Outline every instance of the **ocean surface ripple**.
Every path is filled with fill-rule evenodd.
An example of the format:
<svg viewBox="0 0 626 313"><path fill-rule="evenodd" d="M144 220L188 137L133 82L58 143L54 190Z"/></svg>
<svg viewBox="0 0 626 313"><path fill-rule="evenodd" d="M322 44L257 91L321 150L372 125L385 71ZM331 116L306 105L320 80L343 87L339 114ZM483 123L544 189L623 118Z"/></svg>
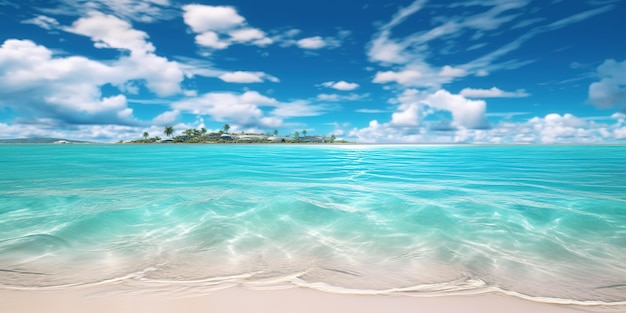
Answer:
<svg viewBox="0 0 626 313"><path fill-rule="evenodd" d="M626 146L493 146L239 145L0 145L0 288L34 289L61 288L118 282L185 292L206 292L235 285L261 289L301 286L340 293L428 295L497 292L557 303L600 304L626 304Z"/></svg>

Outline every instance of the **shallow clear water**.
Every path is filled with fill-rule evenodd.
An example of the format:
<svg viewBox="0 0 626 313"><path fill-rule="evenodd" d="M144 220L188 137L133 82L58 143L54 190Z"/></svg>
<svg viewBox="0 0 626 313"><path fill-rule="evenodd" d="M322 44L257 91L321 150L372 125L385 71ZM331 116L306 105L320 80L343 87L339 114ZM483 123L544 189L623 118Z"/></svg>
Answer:
<svg viewBox="0 0 626 313"><path fill-rule="evenodd" d="M272 288L295 285L337 292L424 295L496 291L558 302L625 302L626 294L626 146L463 146L177 145L0 145L0 288L59 288L114 282L201 292L238 283L251 288Z"/></svg>

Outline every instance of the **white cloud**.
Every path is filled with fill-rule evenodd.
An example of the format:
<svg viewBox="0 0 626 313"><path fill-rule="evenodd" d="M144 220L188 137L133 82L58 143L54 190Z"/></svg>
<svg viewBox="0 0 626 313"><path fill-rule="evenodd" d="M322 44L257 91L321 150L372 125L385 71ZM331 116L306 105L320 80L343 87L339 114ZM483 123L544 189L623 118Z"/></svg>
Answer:
<svg viewBox="0 0 626 313"><path fill-rule="evenodd" d="M455 68L448 65L447 65L443 67L439 73L440 76L449 77L462 77L466 75L467 74L465 70L460 68Z"/></svg>
<svg viewBox="0 0 626 313"><path fill-rule="evenodd" d="M488 1L455 4L438 9L436 15L420 14L426 5L426 0L417 0L408 6L400 9L388 23L381 25L367 47L367 55L370 61L378 63L383 66L393 66L392 70L378 71L373 82L380 83L394 82L401 85L431 88L438 88L461 77L472 75L481 77L498 70L516 68L532 62L527 60L507 60L500 63L494 63L506 55L520 48L522 44L540 34L569 26L610 10L615 5L609 5L578 13L546 25L539 25L520 35L512 34L513 40L499 47L495 47L487 54L472 60L467 60L454 67L443 64L436 64L441 55L459 55L467 51L468 40L458 40L466 37L471 41L486 36L499 36L503 38L510 35L504 26L526 16L523 9L530 5L530 0ZM406 23L410 17L418 25L416 31L403 36L394 35L394 31L401 24ZM464 14L458 14L457 6L470 6L474 8ZM481 43L475 44L469 41L470 47L480 47ZM427 28L420 28L420 25L433 25ZM416 22L418 18L424 22ZM464 54L459 60L468 55Z"/></svg>
<svg viewBox="0 0 626 313"><path fill-rule="evenodd" d="M276 40L281 42L282 47L294 46L294 45L302 49L309 50L317 50L325 48L328 49L332 49L340 47L343 41L351 35L351 32L346 30L339 30L335 36L328 36L324 37L318 36L308 37L297 40L296 41L293 37L299 34L301 32L298 30L291 30L281 35L276 37Z"/></svg>
<svg viewBox="0 0 626 313"><path fill-rule="evenodd" d="M160 96L167 96L179 93L181 92L181 84L184 78L184 73L180 65L176 62L167 60L167 59L150 53L145 55L132 55L128 58L123 58L116 62L115 70L127 80L138 80L144 82L148 88Z"/></svg>
<svg viewBox="0 0 626 313"><path fill-rule="evenodd" d="M132 117L132 110L127 107L126 98L122 95L107 97L102 97L99 87L106 83L122 84L126 80L119 68L107 65L81 57L54 58L51 51L30 41L9 39L0 48L0 104L8 106L18 112L22 112L29 116L35 111L37 116L65 120L71 123L112 123L131 124L136 122ZM14 99L21 99L17 103Z"/></svg>
<svg viewBox="0 0 626 313"><path fill-rule="evenodd" d="M525 90L521 89L511 92L504 91L496 87L493 87L489 89L481 89L465 88L461 90L460 95L469 98L509 98L528 97L529 95Z"/></svg>
<svg viewBox="0 0 626 313"><path fill-rule="evenodd" d="M322 86L338 90L345 91L349 91L357 89L360 85L356 83L351 83L344 81L339 81L337 82L333 81L329 81L321 84Z"/></svg>
<svg viewBox="0 0 626 313"><path fill-rule="evenodd" d="M195 36L195 42L199 45L219 50L228 48L231 45L229 41L220 39L220 36L216 32L208 31Z"/></svg>
<svg viewBox="0 0 626 313"><path fill-rule="evenodd" d="M622 121L626 119L626 113L618 112L617 112L613 114L612 113L611 118L615 119L622 120Z"/></svg>
<svg viewBox="0 0 626 313"><path fill-rule="evenodd" d="M233 72L228 72L223 74L218 77L225 82L234 83L260 83L264 81L264 80L268 80L272 82L279 82L278 78L275 77L262 72L254 72L238 71Z"/></svg>
<svg viewBox="0 0 626 313"><path fill-rule="evenodd" d="M379 62L401 64L408 62L413 57L405 50L408 46L407 43L391 39L391 30L396 26L402 23L410 16L421 10L426 2L425 0L416 0L410 5L398 11L394 16L391 21L381 27L380 31L377 35L369 44L369 48L367 54L370 59L375 62Z"/></svg>
<svg viewBox="0 0 626 313"><path fill-rule="evenodd" d="M440 69L423 64L422 65L415 64L407 66L404 70L396 71L389 71L377 72L372 82L377 83L396 83L405 86L429 88L439 88L444 84L451 82L455 78L466 74L463 70L445 66Z"/></svg>
<svg viewBox="0 0 626 313"><path fill-rule="evenodd" d="M74 22L72 26L64 28L65 31L89 37L94 41L97 48L105 48L126 49L134 53L145 53L154 52L155 48L152 44L146 41L148 35L144 32L133 29L129 23L111 15L106 15L93 11L86 17L81 18Z"/></svg>
<svg viewBox="0 0 626 313"><path fill-rule="evenodd" d="M320 94L315 98L319 101L339 102L340 101L355 101L363 99L369 97L368 93L364 94L360 94L352 93L347 95L331 94Z"/></svg>
<svg viewBox="0 0 626 313"><path fill-rule="evenodd" d="M460 95L454 95L445 90L440 90L426 97L424 101L428 105L437 109L451 112L453 117L453 121L457 126L461 126L467 128L482 128L486 126L486 119L485 115L486 107L486 103L481 100L469 100Z"/></svg>
<svg viewBox="0 0 626 313"><path fill-rule="evenodd" d="M30 19L25 20L21 23L28 24L32 24L48 30L56 29L59 25L58 21L55 19L47 16L39 15L35 17Z"/></svg>
<svg viewBox="0 0 626 313"><path fill-rule="evenodd" d="M315 37L310 37L301 39L296 42L296 43L299 48L306 49L310 49L314 50L321 49L327 46L327 44L323 38L319 36L313 36Z"/></svg>
<svg viewBox="0 0 626 313"><path fill-rule="evenodd" d="M387 110L375 109L369 109L363 108L365 109L359 109L355 110L355 112L369 114L373 114L384 113L388 112Z"/></svg>
<svg viewBox="0 0 626 313"><path fill-rule="evenodd" d="M480 77L485 77L489 75L489 72L487 70L483 69L479 69L476 73L475 76Z"/></svg>
<svg viewBox="0 0 626 313"><path fill-rule="evenodd" d="M179 17L181 13L167 0L59 0L55 1L43 2L40 7L35 7L39 11L51 15L78 16L86 15L88 12L95 11L113 15L128 21L135 21L145 23L152 23L158 21L167 20ZM31 2L36 5L36 1Z"/></svg>
<svg viewBox="0 0 626 313"><path fill-rule="evenodd" d="M317 96L317 100L322 101L330 101L332 102L341 101L341 96L337 94L320 94Z"/></svg>
<svg viewBox="0 0 626 313"><path fill-rule="evenodd" d="M244 29L239 29L232 31L228 33L231 39L231 41L239 43L252 43L256 45L261 46L268 45L273 43L272 39L268 38L264 31L254 28L242 28Z"/></svg>
<svg viewBox="0 0 626 313"><path fill-rule="evenodd" d="M392 114L392 118L390 123L395 126L399 126L403 127L410 126L418 126L422 119L423 114L422 107L419 103L415 102L402 105L402 109Z"/></svg>
<svg viewBox="0 0 626 313"><path fill-rule="evenodd" d="M111 78L106 82L121 86L128 80L145 80L146 86L156 93L161 96L169 95L180 92L180 85L184 75L181 66L177 63L158 56L153 53L155 49L153 45L147 41L148 35L144 32L133 29L129 23L111 15L106 15L96 12L90 12L88 16L79 19L73 23L71 27L64 27L63 30L73 33L89 37L95 42L95 47L103 48L121 49L131 51L130 56L121 58L115 62L112 72L115 79Z"/></svg>
<svg viewBox="0 0 626 313"><path fill-rule="evenodd" d="M154 125L158 125L162 126L169 125L173 124L180 116L180 111L176 110L171 110L173 111L166 111L160 114L153 119L152 122Z"/></svg>
<svg viewBox="0 0 626 313"><path fill-rule="evenodd" d="M406 85L410 85L414 82L419 80L424 76L419 71L415 70L405 70L400 72L390 71L380 72L376 73L375 77L373 80L374 83L382 83L395 82L399 84Z"/></svg>
<svg viewBox="0 0 626 313"><path fill-rule="evenodd" d="M9 138L49 137L50 138L62 138L76 140L104 142L116 142L120 140L140 139L143 131L149 131L151 136L162 134L162 129L153 127L147 128L139 126L109 125L73 125L59 124L57 121L48 119L39 119L32 123L18 123L10 124L0 123L0 133Z"/></svg>
<svg viewBox="0 0 626 313"><path fill-rule="evenodd" d="M441 120L437 123L448 125L446 128L464 128L471 129L484 128L487 126L485 113L486 111L486 103L481 100L469 100L460 95L454 95L445 90L438 90L434 93L422 91L415 89L406 89L395 99L393 99L389 102L398 104L396 111L392 113L390 122L385 124L391 127L409 128L416 129L419 127L425 127L424 122L425 118L438 112L444 111L450 113L452 121Z"/></svg>
<svg viewBox="0 0 626 313"><path fill-rule="evenodd" d="M327 112L330 108L326 105L312 104L307 101L299 100L288 103L283 103L277 106L271 113L276 116L281 117L303 117L318 116L323 114Z"/></svg>
<svg viewBox="0 0 626 313"><path fill-rule="evenodd" d="M601 80L593 83L589 86L589 101L600 108L610 108L615 106L619 106L621 110L626 110L626 60L619 62L612 60L607 60L597 68L597 73Z"/></svg>
<svg viewBox="0 0 626 313"><path fill-rule="evenodd" d="M587 143L618 142L626 138L626 126L619 123L611 124L598 123L592 120L581 119L570 114L562 115L553 113L542 117L535 117L526 121L516 122L501 122L488 129L474 129L462 128L434 131L426 125L403 127L389 123L380 123L376 120L370 121L369 125L363 128L354 128L350 131L349 136L361 143L476 143L499 144L514 144L543 143L547 144L556 143Z"/></svg>
<svg viewBox="0 0 626 313"><path fill-rule="evenodd" d="M233 7L225 6L215 6L195 4L190 4L182 7L184 12L183 17L186 24L196 33L202 33L210 31L227 31L235 28L241 25L245 22L245 18L239 15Z"/></svg>
<svg viewBox="0 0 626 313"><path fill-rule="evenodd" d="M244 127L258 126L261 127L270 126L263 123L270 122L274 124L278 121L274 119L264 119L263 111L259 108L262 106L275 106L279 104L277 100L262 95L254 91L249 91L242 94L238 94L226 92L215 92L207 93L199 97L187 99L172 103L172 109L199 115L210 115L215 121L234 123Z"/></svg>
<svg viewBox="0 0 626 313"><path fill-rule="evenodd" d="M626 126L622 127L617 129L615 129L614 134L615 139L626 139Z"/></svg>
<svg viewBox="0 0 626 313"><path fill-rule="evenodd" d="M561 115L554 113L547 115L543 118L536 117L529 120L528 124L536 130L541 143L552 143L578 141L586 141L593 140L593 132L586 128L587 122L570 114ZM601 137L595 137L599 139Z"/></svg>
<svg viewBox="0 0 626 313"><path fill-rule="evenodd" d="M183 16L185 23L197 34L195 40L198 45L212 49L220 50L225 49L234 44L249 44L263 47L274 43L274 39L268 37L266 33L259 29L248 26L244 17L238 14L235 8L228 6L216 6L196 4L191 4L183 6L184 13Z"/></svg>
<svg viewBox="0 0 626 313"><path fill-rule="evenodd" d="M87 16L80 18L68 27L58 27L58 29L91 38L97 48L124 50L129 52L114 60L98 61L78 56L55 56L52 51L31 41L10 39L5 41L0 48L0 105L7 106L23 119L28 120L30 116L53 120L65 125L80 124L105 124L136 125L142 123L135 118L124 93L137 93L141 84L160 96L168 96L181 92L180 84L183 80L184 74L181 65L154 54L155 47L147 40L147 33L133 29L129 23L111 15L91 11ZM119 94L103 95L101 89L106 85L117 87ZM19 103L13 100L20 99Z"/></svg>
<svg viewBox="0 0 626 313"><path fill-rule="evenodd" d="M234 7L228 6L217 6L198 4L190 4L182 7L184 12L183 16L185 24L189 26L193 32L197 34L195 40L198 45L212 49L225 49L234 44L244 44L262 47L277 43L282 47L297 46L300 48L310 50L316 50L324 48L336 48L341 45L341 41L350 35L349 31L339 30L336 36L323 37L319 36L308 37L297 40L294 38L302 32L297 29L292 29L270 37L263 30L249 26L244 17L240 15Z"/></svg>

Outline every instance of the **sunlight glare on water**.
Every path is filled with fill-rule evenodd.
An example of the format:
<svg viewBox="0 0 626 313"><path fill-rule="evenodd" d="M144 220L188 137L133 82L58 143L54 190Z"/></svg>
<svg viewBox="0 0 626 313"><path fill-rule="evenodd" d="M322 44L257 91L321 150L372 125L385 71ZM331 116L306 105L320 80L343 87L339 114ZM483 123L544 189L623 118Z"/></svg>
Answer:
<svg viewBox="0 0 626 313"><path fill-rule="evenodd" d="M160 286L184 285L199 290L233 282L256 288L268 288L279 285L296 285L331 291L362 293L444 294L452 292L478 292L494 290L540 298L611 302L626 300L626 146L498 146L325 145L0 145L0 284L6 288L46 288L123 281Z"/></svg>

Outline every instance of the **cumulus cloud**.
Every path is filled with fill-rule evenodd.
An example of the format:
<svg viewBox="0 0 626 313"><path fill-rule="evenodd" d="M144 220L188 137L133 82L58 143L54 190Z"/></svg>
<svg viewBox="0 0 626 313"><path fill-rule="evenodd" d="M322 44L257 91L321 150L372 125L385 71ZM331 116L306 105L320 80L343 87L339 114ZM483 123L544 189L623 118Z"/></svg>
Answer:
<svg viewBox="0 0 626 313"><path fill-rule="evenodd" d="M433 93L424 92L414 89L407 89L393 101L400 104L397 109L392 115L391 125L398 126L419 126L425 117L439 111L445 111L451 113L452 119L450 127L465 128L473 129L486 127L486 103L481 100L470 100L460 95L452 94L445 90L440 89ZM439 121L446 124L448 121Z"/></svg>
<svg viewBox="0 0 626 313"><path fill-rule="evenodd" d="M274 37L276 42L279 42L281 47L295 46L302 49L307 50L334 49L340 47L343 41L351 35L351 32L346 30L339 30L335 36L315 36L296 39L295 37L301 33L301 31L297 29L292 29Z"/></svg>
<svg viewBox="0 0 626 313"><path fill-rule="evenodd" d="M203 33L209 31L227 31L239 26L245 22L245 18L238 14L236 10L232 7L226 6L215 6L196 4L191 4L183 6L183 17L186 24L196 33Z"/></svg>
<svg viewBox="0 0 626 313"><path fill-rule="evenodd" d="M487 125L485 112L487 104L481 100L470 100L460 95L456 95L442 89L435 92L422 91L415 89L407 89L389 102L398 105L392 114L389 122L381 123L376 120L370 122L368 127L361 129L354 128L350 135L362 142L464 142L469 137L458 135L481 129L486 129ZM447 112L452 120L437 118L440 112ZM384 113L378 109L373 111L364 111L368 113ZM437 132L445 129L447 133Z"/></svg>
<svg viewBox="0 0 626 313"><path fill-rule="evenodd" d="M466 75L467 74L465 70L460 68L456 68L448 65L446 65L440 70L439 74L440 76L449 77L462 77Z"/></svg>
<svg viewBox="0 0 626 313"><path fill-rule="evenodd" d="M360 85L356 83L352 83L344 81L336 81L338 82L333 81L329 81L321 84L322 86L338 90L345 91L349 91L357 89Z"/></svg>
<svg viewBox="0 0 626 313"><path fill-rule="evenodd" d="M195 41L198 45L208 48L218 50L227 48L233 44L249 44L259 46L266 46L275 43L273 39L267 36L265 32L259 29L248 26L244 17L240 16L235 8L228 6L216 6L197 4L191 4L183 6L183 15L184 21L191 29L196 34Z"/></svg>
<svg viewBox="0 0 626 313"><path fill-rule="evenodd" d="M180 111L176 110L171 110L173 111L166 111L162 113L155 117L152 121L153 124L162 126L169 125L173 124L180 116Z"/></svg>
<svg viewBox="0 0 626 313"><path fill-rule="evenodd" d="M94 41L97 48L105 48L126 49L134 53L144 53L153 52L155 49L153 45L146 41L148 35L144 32L133 29L131 24L116 17L111 15L106 15L98 12L92 11L85 17L79 19L73 23L71 27L64 28L65 31L89 37Z"/></svg>
<svg viewBox="0 0 626 313"><path fill-rule="evenodd" d="M465 88L461 90L460 95L469 98L511 98L528 97L529 95L525 90L521 89L511 92L504 91L496 87L493 87L489 89L483 89Z"/></svg>
<svg viewBox="0 0 626 313"><path fill-rule="evenodd" d="M248 91L240 94L229 92L212 92L196 97L174 102L171 106L174 112L184 112L199 115L209 115L213 120L231 123L235 126L244 129L265 129L271 127L278 127L282 125L285 118L301 117L322 115L330 109L329 107L324 105L314 104L304 100L300 100L289 102L281 102L275 99L263 95L255 91Z"/></svg>
<svg viewBox="0 0 626 313"><path fill-rule="evenodd" d="M206 47L219 50L228 48L231 43L227 41L220 39L219 35L215 32L207 31L196 36L195 39L196 44Z"/></svg>
<svg viewBox="0 0 626 313"><path fill-rule="evenodd" d="M134 29L131 24L116 17L96 12L89 12L86 16L78 19L70 26L58 26L57 29L88 37L93 41L95 47L103 49L113 49L127 52L115 60L97 61L78 56L57 56L51 50L28 40L7 39L0 48L0 105L7 106L25 120L30 116L53 120L65 125L80 124L101 124L138 125L143 123L135 118L124 93L136 93L142 85L159 96L169 96L181 92L180 85L185 75L180 64L154 54L155 48L149 41L146 33ZM117 87L119 94L110 93L103 95L102 88L106 85Z"/></svg>
<svg viewBox="0 0 626 313"><path fill-rule="evenodd" d="M128 80L145 80L146 86L159 95L164 96L180 92L180 85L184 76L183 70L179 64L154 54L155 48L151 43L147 41L148 35L144 32L133 29L129 23L114 16L104 14L97 12L90 12L88 16L79 19L73 23L71 27L64 27L63 30L73 33L89 37L95 42L95 47L128 50L131 56L121 58L116 61L114 69L115 75L120 82L113 80L107 82L117 85Z"/></svg>
<svg viewBox="0 0 626 313"><path fill-rule="evenodd" d="M273 42L272 38L267 37L266 33L258 29L254 28L242 28L244 29L239 29L229 32L228 34L233 42L242 43L246 43L250 42L258 46L264 46L272 44Z"/></svg>
<svg viewBox="0 0 626 313"><path fill-rule="evenodd" d="M411 85L415 82L419 80L423 77L422 73L416 70L406 70L398 72L392 71L377 72L373 80L374 83L382 83L395 82L399 84L406 85Z"/></svg>
<svg viewBox="0 0 626 313"><path fill-rule="evenodd" d="M107 97L102 96L99 86L111 82L119 84L123 83L125 79L115 66L107 65L81 57L54 57L51 51L30 41L10 39L4 42L0 48L0 103L18 112L25 112L27 116L33 111L39 116L64 120L70 123L107 123L132 124L136 123L132 116L132 109L127 107L126 98L122 95ZM20 99L18 103L15 99Z"/></svg>
<svg viewBox="0 0 626 313"><path fill-rule="evenodd" d="M481 100L471 100L467 99L461 95L454 95L445 90L439 90L433 94L428 96L423 102L437 109L451 112L454 124L460 126L467 128L482 128L486 127L486 120L485 116L486 106L486 102Z"/></svg>
<svg viewBox="0 0 626 313"><path fill-rule="evenodd" d="M589 87L588 94L589 99L588 101L600 108L610 108L616 106L620 107L622 111L626 112L626 60L619 62L612 60L607 60L597 68L597 74L601 79L600 81L592 83Z"/></svg>
<svg viewBox="0 0 626 313"><path fill-rule="evenodd" d="M560 114L552 113L542 117L534 117L526 121L512 122L508 121L499 123L487 129L454 128L445 130L434 130L426 125L411 127L400 127L391 123L383 123L373 120L364 128L353 128L348 135L362 143L474 143L497 144L524 144L585 143L618 142L626 138L626 126L619 122L614 124L600 123L593 120L579 118L571 114Z"/></svg>
<svg viewBox="0 0 626 313"><path fill-rule="evenodd" d="M372 82L381 84L388 83L396 83L400 85L415 87L438 88L442 85L450 82L457 77L460 77L466 75L465 71L461 69L452 67L447 65L439 69L425 64L412 64L399 71L381 71L377 72Z"/></svg>
<svg viewBox="0 0 626 313"><path fill-rule="evenodd" d="M210 115L214 120L222 122L227 121L248 127L249 126L262 125L263 111L259 108L262 106L275 106L279 102L272 98L266 97L254 91L249 91L242 94L238 94L226 92L215 92L207 93L199 97L182 100L172 104L172 109L199 115Z"/></svg>
<svg viewBox="0 0 626 313"><path fill-rule="evenodd" d="M260 83L264 81L264 80L268 80L272 82L279 82L279 79L275 77L262 72L254 72L238 71L233 72L228 72L223 74L218 77L225 82L234 83Z"/></svg>
<svg viewBox="0 0 626 313"><path fill-rule="evenodd" d="M323 38L319 36L313 36L315 37L310 37L301 39L296 42L297 46L300 48L305 49L309 49L314 50L321 49L327 46L327 44Z"/></svg>
<svg viewBox="0 0 626 313"><path fill-rule="evenodd" d="M571 114L566 114L562 115L555 113L547 114L544 118L534 117L527 123L535 129L536 129L541 143L554 143L561 142L584 141L592 140L594 136L592 131L585 127L587 122L578 118Z"/></svg>
<svg viewBox="0 0 626 313"><path fill-rule="evenodd" d="M270 36L263 30L249 26L245 18L239 14L235 8L230 6L216 6L200 4L183 5L183 17L184 21L196 35L195 42L200 46L217 50L225 49L234 44L244 44L262 47L277 43L282 47L296 46L302 49L313 50L337 48L341 45L341 41L350 35L349 31L341 30L334 36L315 36L295 39L302 32L296 28Z"/></svg>

